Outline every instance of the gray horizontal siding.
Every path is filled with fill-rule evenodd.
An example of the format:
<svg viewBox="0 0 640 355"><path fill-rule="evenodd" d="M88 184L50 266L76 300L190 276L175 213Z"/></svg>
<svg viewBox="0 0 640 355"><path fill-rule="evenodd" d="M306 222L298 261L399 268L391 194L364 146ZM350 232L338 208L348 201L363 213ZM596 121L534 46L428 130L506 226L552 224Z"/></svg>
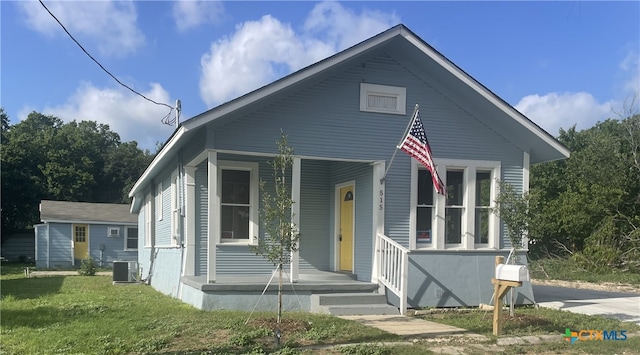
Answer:
<svg viewBox="0 0 640 355"><path fill-rule="evenodd" d="M195 269L196 275L207 275L207 263L208 257L207 253L208 247L208 199L208 163L206 160L197 166L195 174L195 211L196 215L195 222L195 241L196 245L195 260Z"/></svg>
<svg viewBox="0 0 640 355"><path fill-rule="evenodd" d="M39 225L35 227L36 239L36 267L40 267L42 268L47 267L48 257L48 237L49 239L48 230L48 225Z"/></svg>
<svg viewBox="0 0 640 355"><path fill-rule="evenodd" d="M389 161L408 123L415 104L419 104L421 116L435 158L500 161L505 179L520 184L521 176L522 152L483 122L482 118L440 93L436 87L441 83L426 83L387 55L381 54L362 63L356 63L335 75L238 119L219 125L215 124L215 148L276 153L274 142L278 137L282 127L288 135L289 144L295 149L296 154L332 158ZM385 233L404 245L409 245L410 158L400 151L396 157L386 178L385 223ZM359 112L359 91L361 82L407 87L407 116ZM244 137L240 141L234 137Z"/></svg>
<svg viewBox="0 0 640 355"><path fill-rule="evenodd" d="M331 254L330 249L332 229L329 223L330 197L334 193L330 181L329 169L330 163L325 161L302 160L301 165L301 190L300 201L295 201L300 204L300 215L299 266L300 270L330 270Z"/></svg>
<svg viewBox="0 0 640 355"><path fill-rule="evenodd" d="M255 254L247 245L238 246L226 245L219 245L216 249L216 273L220 275L227 275L231 274L251 276L252 275L271 274L275 267L263 257Z"/></svg>
<svg viewBox="0 0 640 355"><path fill-rule="evenodd" d="M59 263L69 263L72 259L72 238L71 236L72 228L70 224L50 223L49 232L49 249L50 267L56 267L55 265Z"/></svg>

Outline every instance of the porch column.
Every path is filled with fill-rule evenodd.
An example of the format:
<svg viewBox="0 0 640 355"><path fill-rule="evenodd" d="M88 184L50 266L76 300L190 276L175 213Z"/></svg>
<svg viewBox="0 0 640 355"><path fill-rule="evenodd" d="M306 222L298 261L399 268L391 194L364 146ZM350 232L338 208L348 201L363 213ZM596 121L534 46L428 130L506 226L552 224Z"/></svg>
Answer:
<svg viewBox="0 0 640 355"><path fill-rule="evenodd" d="M373 262L372 264L371 283L378 283L378 274L379 254L377 249L379 248L377 235L380 234L384 235L385 185L385 181L383 178L385 171L385 161L378 161L373 164L373 189L372 193L373 199L373 213L372 220L373 224L372 228L373 232L372 253L373 253L372 258Z"/></svg>
<svg viewBox="0 0 640 355"><path fill-rule="evenodd" d="M208 220L207 231L207 281L210 283L215 283L216 277L216 246L220 236L220 199L218 193L218 169L217 152L210 150L208 153Z"/></svg>
<svg viewBox="0 0 640 355"><path fill-rule="evenodd" d="M184 276L191 276L195 275L195 194L195 172L197 168L194 166L186 166L185 169L186 174L185 178L186 188L185 215L186 224L185 227L185 250L184 263L183 268Z"/></svg>
<svg viewBox="0 0 640 355"><path fill-rule="evenodd" d="M292 188L291 195L294 202L291 208L291 222L299 231L300 221L300 197L301 175L301 159L298 157L293 157L292 172ZM290 282L297 282L299 275L299 251L291 251L290 274ZM298 240L298 250L301 243Z"/></svg>

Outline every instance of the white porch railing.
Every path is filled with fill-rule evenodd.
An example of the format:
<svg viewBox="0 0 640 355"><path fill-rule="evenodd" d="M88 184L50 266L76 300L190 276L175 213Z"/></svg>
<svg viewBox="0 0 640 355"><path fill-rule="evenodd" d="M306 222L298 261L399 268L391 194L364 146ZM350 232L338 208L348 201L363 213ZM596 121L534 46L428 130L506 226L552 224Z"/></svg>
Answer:
<svg viewBox="0 0 640 355"><path fill-rule="evenodd" d="M400 301L400 313L406 316L407 306L408 265L408 256L409 250L393 240L386 236L378 233L376 240L377 274L378 282L382 284L399 297Z"/></svg>

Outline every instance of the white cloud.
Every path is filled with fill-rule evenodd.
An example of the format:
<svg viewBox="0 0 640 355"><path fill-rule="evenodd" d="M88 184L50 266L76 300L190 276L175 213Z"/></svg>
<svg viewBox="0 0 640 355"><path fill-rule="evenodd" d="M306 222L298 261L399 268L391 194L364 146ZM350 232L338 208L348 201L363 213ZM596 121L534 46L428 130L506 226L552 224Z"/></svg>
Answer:
<svg viewBox="0 0 640 355"><path fill-rule="evenodd" d="M206 1L182 0L174 3L173 6L173 16L178 30L183 32L206 23L218 23L224 15L224 8L222 2L218 1Z"/></svg>
<svg viewBox="0 0 640 355"><path fill-rule="evenodd" d="M119 134L123 142L135 140L142 148L154 151L156 143L166 141L175 128L161 123L160 119L168 113L169 109L163 106L155 105L144 99L124 89L98 88L89 83L83 83L72 97L68 99L66 103L60 106L48 107L39 112L56 116L66 122L74 120L78 121L87 120L110 125L111 130ZM159 84L151 83L148 91L140 93L157 102L170 102L169 95Z"/></svg>
<svg viewBox="0 0 640 355"><path fill-rule="evenodd" d="M101 54L115 56L124 56L133 52L144 43L144 36L137 26L137 15L135 5L132 1L58 1L44 3L47 7L80 43L88 40L97 43L97 47ZM25 21L30 28L48 36L68 36L51 15L37 1L24 1L18 3L20 8L26 17Z"/></svg>
<svg viewBox="0 0 640 355"><path fill-rule="evenodd" d="M523 98L519 101L515 108L551 134L557 136L560 128L567 129L575 125L579 129L584 129L589 128L597 122L611 117L611 107L615 104L611 101L600 104L591 94L584 92L576 93L550 93L542 96L538 95L530 95Z"/></svg>
<svg viewBox="0 0 640 355"><path fill-rule="evenodd" d="M619 66L623 73L627 78L623 85L623 91L627 94L640 93L640 56L638 52L634 51L630 51L627 55L622 61Z"/></svg>
<svg viewBox="0 0 640 355"><path fill-rule="evenodd" d="M342 50L360 42L399 23L399 18L394 14L390 14L372 10L364 10L360 15L336 2L328 1L316 5L307 18L303 29L310 34L321 38L325 37L324 41L333 45L335 49Z"/></svg>
<svg viewBox="0 0 640 355"><path fill-rule="evenodd" d="M211 44L210 50L201 57L200 93L204 102L211 107L255 89L291 72L313 63L370 37L398 23L398 18L393 14L365 10L359 15L335 2L324 2L315 6L308 16L301 33L296 33L290 26L269 15L263 16L259 21L248 21L236 26L236 32Z"/></svg>

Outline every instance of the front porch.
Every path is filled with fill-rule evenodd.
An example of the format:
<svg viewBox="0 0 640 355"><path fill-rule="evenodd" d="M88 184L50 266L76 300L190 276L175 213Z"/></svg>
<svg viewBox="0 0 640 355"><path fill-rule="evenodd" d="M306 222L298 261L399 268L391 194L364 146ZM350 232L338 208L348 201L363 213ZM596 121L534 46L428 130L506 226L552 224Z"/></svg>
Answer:
<svg viewBox="0 0 640 355"><path fill-rule="evenodd" d="M180 297L183 301L203 310L229 309L250 311L254 309L260 311L273 311L277 309L278 275L267 275L248 276L244 275L231 275L219 276L215 283L208 283L205 276L185 276L181 278L181 293ZM283 310L288 311L320 312L318 297L339 295L345 298L356 296L368 297L381 296L384 304L371 304L366 306L371 309L383 306L393 308L397 314L397 309L386 304L386 298L378 293L379 284L370 282L358 281L354 274L320 271L299 273L297 282L292 282L283 274Z"/></svg>

